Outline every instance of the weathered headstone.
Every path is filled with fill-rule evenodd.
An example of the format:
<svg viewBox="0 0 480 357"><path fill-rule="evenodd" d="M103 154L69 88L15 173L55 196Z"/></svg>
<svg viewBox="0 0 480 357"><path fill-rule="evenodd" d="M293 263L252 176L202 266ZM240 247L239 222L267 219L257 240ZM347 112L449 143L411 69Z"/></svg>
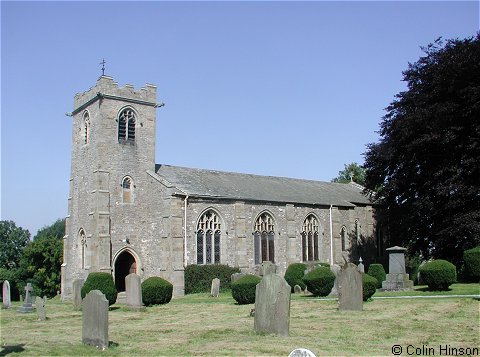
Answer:
<svg viewBox="0 0 480 357"><path fill-rule="evenodd" d="M360 256L359 261L358 268L359 272L364 273L365 271L365 270L362 258Z"/></svg>
<svg viewBox="0 0 480 357"><path fill-rule="evenodd" d="M260 332L271 333L283 336L288 336L289 332L290 311L291 288L284 278L276 274L268 274L263 277L261 281L256 287L255 305L254 328L255 332Z"/></svg>
<svg viewBox="0 0 480 357"><path fill-rule="evenodd" d="M45 302L42 298L37 296L35 300L35 303L37 315L39 321L45 321L46 319L45 306Z"/></svg>
<svg viewBox="0 0 480 357"><path fill-rule="evenodd" d="M386 280L382 282L382 290L398 290L409 289L413 287L413 281L409 280L409 276L406 272L405 265L405 258L404 256L407 249L399 246L395 246L385 250L389 253L389 272L386 276Z"/></svg>
<svg viewBox="0 0 480 357"><path fill-rule="evenodd" d="M273 263L269 261L264 261L263 263L262 261L261 267L260 276L265 276L269 274L275 274L277 269L276 265Z"/></svg>
<svg viewBox="0 0 480 357"><path fill-rule="evenodd" d="M9 309L11 306L11 297L10 284L8 280L6 280L3 282L2 289L2 308L7 309Z"/></svg>
<svg viewBox="0 0 480 357"><path fill-rule="evenodd" d="M34 312L33 311L32 300L31 296L32 286L31 288L31 283L27 283L26 287L25 288L25 299L22 305L18 310L17 308L17 312L26 313Z"/></svg>
<svg viewBox="0 0 480 357"><path fill-rule="evenodd" d="M235 282L236 281L246 275L244 274L246 273L235 273L231 275L231 283Z"/></svg>
<svg viewBox="0 0 480 357"><path fill-rule="evenodd" d="M298 285L295 285L294 288L294 293L297 294L301 293L302 292L302 288Z"/></svg>
<svg viewBox="0 0 480 357"><path fill-rule="evenodd" d="M108 308L109 304L103 293L98 290L91 290L85 297L83 302L82 331L82 344L91 345L101 349L105 349L108 348Z"/></svg>
<svg viewBox="0 0 480 357"><path fill-rule="evenodd" d="M334 297L338 296L338 275L341 269L342 268L338 265L336 264L332 265L330 267L331 272L335 275L335 277L334 285L329 295L330 296Z"/></svg>
<svg viewBox="0 0 480 357"><path fill-rule="evenodd" d="M84 280L82 279L75 279L73 282L73 305L75 310L81 310L82 308L82 303L81 290L84 284Z"/></svg>
<svg viewBox="0 0 480 357"><path fill-rule="evenodd" d="M307 349L303 348L297 348L290 353L288 357L316 357L314 353L311 351Z"/></svg>
<svg viewBox="0 0 480 357"><path fill-rule="evenodd" d="M339 310L348 310L361 311L363 308L363 287L362 276L355 264L351 263L346 263L341 269L337 278L338 280L338 290Z"/></svg>
<svg viewBox="0 0 480 357"><path fill-rule="evenodd" d="M216 278L215 277L212 281L211 286L211 296L213 297L217 297L219 296L220 286L220 279Z"/></svg>
<svg viewBox="0 0 480 357"><path fill-rule="evenodd" d="M134 273L130 273L125 279L126 293L126 302L127 308L132 309L144 310L145 306L143 305L142 294L141 284L141 280L140 276Z"/></svg>

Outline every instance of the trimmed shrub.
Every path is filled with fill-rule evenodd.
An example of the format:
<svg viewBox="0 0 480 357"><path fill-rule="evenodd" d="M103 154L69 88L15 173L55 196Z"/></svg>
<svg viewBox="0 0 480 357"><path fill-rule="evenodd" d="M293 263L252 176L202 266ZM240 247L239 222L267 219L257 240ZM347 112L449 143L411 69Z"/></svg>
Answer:
<svg viewBox="0 0 480 357"><path fill-rule="evenodd" d="M447 290L451 284L456 282L456 267L451 263L445 260L438 259L428 262L419 268L420 272L422 281L428 286L430 290Z"/></svg>
<svg viewBox="0 0 480 357"><path fill-rule="evenodd" d="M240 268L234 268L227 265L213 264L215 265L190 265L185 268L184 276L185 284L185 294L202 293L209 293L210 292L212 280L216 278L220 279L220 285L221 291L223 291L231 289L231 275L240 272Z"/></svg>
<svg viewBox="0 0 480 357"><path fill-rule="evenodd" d="M251 304L255 302L256 285L261 281L261 277L254 275L246 275L231 284L232 297L236 300L239 305L247 304Z"/></svg>
<svg viewBox="0 0 480 357"><path fill-rule="evenodd" d="M302 279L303 279L305 270L306 270L306 264L300 263L294 263L289 265L285 273L284 277L287 282L291 287L291 291L294 292L294 288L295 284L300 286L302 290L304 290L306 286Z"/></svg>
<svg viewBox="0 0 480 357"><path fill-rule="evenodd" d="M366 301L371 298L371 297L376 291L378 284L378 282L376 278L366 273L362 273L363 291L363 301Z"/></svg>
<svg viewBox="0 0 480 357"><path fill-rule="evenodd" d="M308 290L315 296L327 296L331 291L334 285L335 275L331 272L330 268L324 267L323 266L317 268L306 274L303 278L303 280L306 285Z"/></svg>
<svg viewBox="0 0 480 357"><path fill-rule="evenodd" d="M142 293L142 297L143 303L147 306L155 305L160 304L165 304L171 301L173 290L173 285L169 282L159 277L151 277L143 281L141 285Z"/></svg>
<svg viewBox="0 0 480 357"><path fill-rule="evenodd" d="M381 288L382 286L382 282L385 281L386 277L386 273L382 264L378 264L376 263L370 265L367 272L368 275L375 278L377 280L377 284L376 288Z"/></svg>
<svg viewBox="0 0 480 357"><path fill-rule="evenodd" d="M110 305L114 304L117 298L117 291L111 274L104 272L91 272L88 276L81 290L81 294L82 300L91 290L100 290L104 294Z"/></svg>
<svg viewBox="0 0 480 357"><path fill-rule="evenodd" d="M477 247L464 251L463 256L466 276L472 281L475 282L479 282L480 278L480 247Z"/></svg>

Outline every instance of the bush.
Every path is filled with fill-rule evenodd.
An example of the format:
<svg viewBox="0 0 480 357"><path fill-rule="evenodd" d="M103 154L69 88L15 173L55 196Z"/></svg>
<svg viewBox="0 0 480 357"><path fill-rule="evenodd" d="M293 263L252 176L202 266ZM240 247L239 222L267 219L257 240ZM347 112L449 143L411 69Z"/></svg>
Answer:
<svg viewBox="0 0 480 357"><path fill-rule="evenodd" d="M330 268L324 267L323 266L314 269L303 277L303 280L306 285L308 290L315 296L327 296L331 291L334 285L335 275L331 272Z"/></svg>
<svg viewBox="0 0 480 357"><path fill-rule="evenodd" d="M231 284L232 293L232 297L236 300L239 305L246 304L251 304L255 302L256 286L261 280L260 276L250 275L246 275Z"/></svg>
<svg viewBox="0 0 480 357"><path fill-rule="evenodd" d="M451 284L456 282L456 267L451 263L447 261L439 259L440 260L436 260L428 262L421 267L420 268L420 272L422 281L428 286L430 290L447 290Z"/></svg>
<svg viewBox="0 0 480 357"><path fill-rule="evenodd" d="M159 277L151 277L142 282L141 286L142 292L142 298L144 305L149 306L159 304L165 304L171 301L173 290L173 285L169 282Z"/></svg>
<svg viewBox="0 0 480 357"><path fill-rule="evenodd" d="M285 273L284 277L287 282L291 287L291 291L294 292L294 288L295 284L300 286L302 290L304 290L306 286L302 279L303 279L305 270L306 270L306 264L300 263L294 263L289 265Z"/></svg>
<svg viewBox="0 0 480 357"><path fill-rule="evenodd" d="M368 274L364 273L362 274L363 292L363 301L367 301L376 291L378 284L378 280L374 277Z"/></svg>
<svg viewBox="0 0 480 357"><path fill-rule="evenodd" d="M109 273L103 272L91 272L88 276L81 290L81 294L82 300L91 290L100 290L104 294L110 305L114 304L117 298L117 291L112 277Z"/></svg>
<svg viewBox="0 0 480 357"><path fill-rule="evenodd" d="M185 294L199 293L206 292L210 292L212 280L216 278L220 279L220 285L221 291L229 290L231 287L231 275L235 273L239 273L241 269L227 266L228 265L213 264L215 265L190 265L185 268L184 276L185 282Z"/></svg>
<svg viewBox="0 0 480 357"><path fill-rule="evenodd" d="M464 251L463 256L465 268L465 272L468 279L474 282L479 282L480 278L480 247L477 247Z"/></svg>
<svg viewBox="0 0 480 357"><path fill-rule="evenodd" d="M385 281L386 277L386 273L382 264L371 264L368 269L367 274L372 277L374 277L377 281L376 289L377 288L381 288L382 286L382 282Z"/></svg>

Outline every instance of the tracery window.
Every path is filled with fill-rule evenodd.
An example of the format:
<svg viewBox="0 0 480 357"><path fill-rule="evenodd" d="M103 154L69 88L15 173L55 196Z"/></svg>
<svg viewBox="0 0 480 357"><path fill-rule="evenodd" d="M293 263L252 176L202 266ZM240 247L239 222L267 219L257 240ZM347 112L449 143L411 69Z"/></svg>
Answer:
<svg viewBox="0 0 480 357"><path fill-rule="evenodd" d="M303 261L310 261L319 260L319 248L318 244L319 234L318 236L319 227L317 218L312 214L307 216L304 222L302 232L302 257Z"/></svg>
<svg viewBox="0 0 480 357"><path fill-rule="evenodd" d="M341 242L341 249L342 251L346 251L346 227L344 226L342 226L340 234Z"/></svg>
<svg viewBox="0 0 480 357"><path fill-rule="evenodd" d="M274 228L274 223L273 219L270 214L265 212L258 217L255 223L254 228L254 256L255 264L259 264L264 261L269 261L274 262L274 239L275 235Z"/></svg>
<svg viewBox="0 0 480 357"><path fill-rule="evenodd" d="M197 241L197 264L220 264L220 252L221 226L220 217L212 210L207 210L200 218L197 224L196 243Z"/></svg>
<svg viewBox="0 0 480 357"><path fill-rule="evenodd" d="M122 111L119 116L118 123L118 138L119 142L135 142L135 126L136 122L134 110L127 108Z"/></svg>
<svg viewBox="0 0 480 357"><path fill-rule="evenodd" d="M87 243L85 231L82 227L79 231L79 238L81 249L81 268L84 269L85 269L86 255L86 249Z"/></svg>
<svg viewBox="0 0 480 357"><path fill-rule="evenodd" d="M133 203L133 190L134 186L132 178L128 176L127 176L123 178L122 183L122 202L125 203Z"/></svg>
<svg viewBox="0 0 480 357"><path fill-rule="evenodd" d="M90 123L89 114L86 110L83 115L82 122L82 127L83 133L82 133L84 141L84 144L86 144L89 142L89 138L90 132L89 133L90 127Z"/></svg>

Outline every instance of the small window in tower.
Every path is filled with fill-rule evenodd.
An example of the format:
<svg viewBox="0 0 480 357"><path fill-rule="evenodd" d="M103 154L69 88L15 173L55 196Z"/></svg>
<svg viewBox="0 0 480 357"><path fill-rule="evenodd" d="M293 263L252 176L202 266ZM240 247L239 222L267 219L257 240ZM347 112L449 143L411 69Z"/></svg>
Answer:
<svg viewBox="0 0 480 357"><path fill-rule="evenodd" d="M133 182L131 178L127 176L123 179L122 184L122 202L125 203L132 203L133 201L133 189L134 187Z"/></svg>
<svg viewBox="0 0 480 357"><path fill-rule="evenodd" d="M127 108L120 113L118 121L119 125L118 126L118 138L119 142L135 142L135 137L136 123L134 111L131 109Z"/></svg>
<svg viewBox="0 0 480 357"><path fill-rule="evenodd" d="M90 123L89 114L86 110L83 115L82 125L83 129L83 134L84 144L86 144L89 142L90 128Z"/></svg>

